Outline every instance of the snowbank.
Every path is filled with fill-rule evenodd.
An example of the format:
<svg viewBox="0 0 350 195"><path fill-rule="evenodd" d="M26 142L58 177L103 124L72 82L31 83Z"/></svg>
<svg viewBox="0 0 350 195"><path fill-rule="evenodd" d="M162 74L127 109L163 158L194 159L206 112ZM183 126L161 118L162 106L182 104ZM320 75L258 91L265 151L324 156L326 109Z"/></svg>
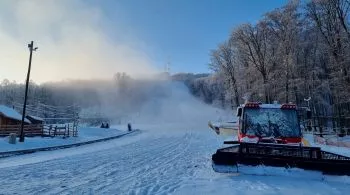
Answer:
<svg viewBox="0 0 350 195"><path fill-rule="evenodd" d="M345 147L341 147L329 145L326 145L327 142L325 141L323 142L318 136L314 137L314 135L310 134L304 134L304 138L309 142L311 146L314 146L321 147L322 150L330 152L335 153L346 156L349 156L350 158L350 148ZM326 143L324 144L319 144L321 143ZM316 143L315 141L316 138Z"/></svg>
<svg viewBox="0 0 350 195"><path fill-rule="evenodd" d="M66 138L58 137L26 137L24 143L18 142L15 144L8 144L8 137L0 138L0 152L12 151L28 149L32 149L44 147L57 146L69 144L79 143L93 140L105 138L118 135L125 133L125 131L113 128L107 129L102 128L84 127L80 127L78 130L78 137L72 137Z"/></svg>

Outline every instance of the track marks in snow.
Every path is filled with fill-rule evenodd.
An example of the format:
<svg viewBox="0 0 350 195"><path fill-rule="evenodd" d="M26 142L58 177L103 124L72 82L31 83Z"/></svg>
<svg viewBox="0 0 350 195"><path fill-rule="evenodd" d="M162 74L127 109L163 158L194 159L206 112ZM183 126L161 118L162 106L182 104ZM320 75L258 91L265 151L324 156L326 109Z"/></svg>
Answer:
<svg viewBox="0 0 350 195"><path fill-rule="evenodd" d="M138 157L136 161L131 161L131 165L136 165L131 167L122 167L127 170L134 170L127 175L129 176L120 178L121 182L116 186L107 185L100 189L102 193L107 193L115 190L115 187L122 188L126 187L126 191L131 188L130 194L150 194L166 192L172 191L177 182L174 183L172 178L177 172L181 172L182 167L176 166L180 163L181 164L188 163L180 159L183 154L187 152L192 136L191 134L185 134L184 136L168 138L162 138L159 142L155 142L157 147L146 147L139 150L133 150L133 154ZM124 163L125 163L125 160L120 160ZM143 155L137 155L141 153Z"/></svg>
<svg viewBox="0 0 350 195"><path fill-rule="evenodd" d="M186 154L191 141L191 135L188 134L181 139L181 143L177 143L177 145L166 153L160 155L156 162L157 163L148 164L146 169L144 170L144 174L140 174L139 179L134 185L132 189L139 189L137 193L145 194L166 193L170 193L174 191L181 181L181 177L184 173L180 171L185 169L180 165L186 164L188 156ZM174 182L171 177L177 177L178 179Z"/></svg>
<svg viewBox="0 0 350 195"><path fill-rule="evenodd" d="M136 142L104 150L96 151L90 153L75 155L48 161L20 166L8 167L5 169L0 169L0 177L8 179L1 181L2 188L7 189L5 194L13 194L18 191L21 194L119 194L165 194L172 193L194 174L191 158L192 142L199 138L191 132L186 133L163 135L152 135Z"/></svg>

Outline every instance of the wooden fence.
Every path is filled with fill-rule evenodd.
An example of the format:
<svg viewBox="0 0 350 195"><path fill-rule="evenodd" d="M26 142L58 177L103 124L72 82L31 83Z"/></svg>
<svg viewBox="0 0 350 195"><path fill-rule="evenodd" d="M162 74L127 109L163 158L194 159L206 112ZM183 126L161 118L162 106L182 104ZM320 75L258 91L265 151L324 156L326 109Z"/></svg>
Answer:
<svg viewBox="0 0 350 195"><path fill-rule="evenodd" d="M39 125L24 125L24 127L23 129L26 136L39 136L43 135L43 125L37 124ZM21 129L21 125L7 125L1 126L0 124L0 136L8 136L9 134L14 133L18 135L19 137Z"/></svg>
<svg viewBox="0 0 350 195"><path fill-rule="evenodd" d="M68 137L72 136L74 137L78 136L78 133L77 126L73 124L75 123L70 123L66 124L58 124L44 125L44 135L51 136L57 136Z"/></svg>
<svg viewBox="0 0 350 195"><path fill-rule="evenodd" d="M33 124L28 125L24 125L24 132L25 136L29 137L34 136L48 136L52 137L57 136L67 137L74 136L74 137L78 136L78 132L77 127L78 126L73 123L70 123L66 124L57 124L45 125L39 124L31 125ZM20 134L21 129L21 125L7 125L5 126L0 126L0 136L7 136L13 133L17 134L18 137Z"/></svg>

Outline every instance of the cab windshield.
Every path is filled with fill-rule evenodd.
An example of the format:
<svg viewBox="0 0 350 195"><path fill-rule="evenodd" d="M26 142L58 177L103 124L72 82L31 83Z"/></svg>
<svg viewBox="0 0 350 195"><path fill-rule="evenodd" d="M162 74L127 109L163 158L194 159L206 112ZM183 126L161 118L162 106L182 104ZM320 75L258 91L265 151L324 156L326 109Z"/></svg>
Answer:
<svg viewBox="0 0 350 195"><path fill-rule="evenodd" d="M300 137L301 135L300 127L298 126L298 122L296 110L279 109L269 108L259 109L245 108L243 118L244 121L243 132L248 135L254 135L260 137Z"/></svg>

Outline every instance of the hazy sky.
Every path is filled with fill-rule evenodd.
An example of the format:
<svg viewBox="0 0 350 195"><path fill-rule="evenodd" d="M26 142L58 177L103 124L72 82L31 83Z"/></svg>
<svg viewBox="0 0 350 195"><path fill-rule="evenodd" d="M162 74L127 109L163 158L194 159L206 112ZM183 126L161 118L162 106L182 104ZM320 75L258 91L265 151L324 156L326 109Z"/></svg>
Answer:
<svg viewBox="0 0 350 195"><path fill-rule="evenodd" d="M39 47L38 51L33 54L33 58L31 79L39 83L50 80L104 78L111 78L115 72L127 72L133 75L143 75L164 70L165 63L170 62L171 72L208 72L209 51L226 39L229 33L236 25L247 22L255 22L266 12L286 3L286 0L263 1L259 0L106 0L102 1L94 0L0 0L0 81L6 78L20 82L25 80L28 64L29 52L27 45L31 40L35 40L35 45Z"/></svg>

